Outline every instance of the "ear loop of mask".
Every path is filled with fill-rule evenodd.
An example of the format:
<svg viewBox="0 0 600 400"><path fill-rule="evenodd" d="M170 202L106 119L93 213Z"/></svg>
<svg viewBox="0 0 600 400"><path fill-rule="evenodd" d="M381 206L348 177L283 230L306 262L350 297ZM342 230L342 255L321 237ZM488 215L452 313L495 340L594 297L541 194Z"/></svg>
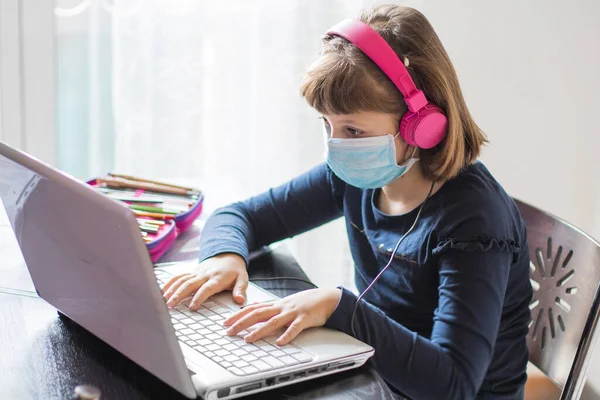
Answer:
<svg viewBox="0 0 600 400"><path fill-rule="evenodd" d="M434 186L435 182L432 182L432 184L425 200L421 205L413 223L413 224L405 234L401 237L392 251L390 259L387 264L377 275L364 291L360 294L356 302L352 313L350 322L352 333L355 338L357 337L354 327L354 321L357 310L360 303L365 294L366 294L377 281L380 277L387 269L391 264L398 249L403 240L413 231L417 224L420 217L422 211L428 200L431 196Z"/></svg>
<svg viewBox="0 0 600 400"><path fill-rule="evenodd" d="M402 164L405 164L408 160L413 159L417 151L417 147L415 145L413 148L413 151L410 157L406 159L403 160ZM399 132L393 137L394 141L400 134L400 132ZM410 146L407 142L407 151ZM406 150L405 153L406 155Z"/></svg>

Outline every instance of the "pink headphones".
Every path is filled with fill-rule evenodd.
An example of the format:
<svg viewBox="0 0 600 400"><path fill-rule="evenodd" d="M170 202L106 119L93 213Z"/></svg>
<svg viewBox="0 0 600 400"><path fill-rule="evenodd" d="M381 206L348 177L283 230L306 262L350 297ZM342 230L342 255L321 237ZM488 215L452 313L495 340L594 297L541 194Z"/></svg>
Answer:
<svg viewBox="0 0 600 400"><path fill-rule="evenodd" d="M373 61L377 64L380 69L389 77L403 95L408 110L403 117L400 124L400 133L405 142L410 145L425 149L431 148L440 143L446 134L447 126L447 119L442 110L438 107L428 102L423 92L417 89L409 73L390 45L374 30L368 25L358 20L348 19L337 24L328 30L327 34L340 36L354 44Z"/></svg>

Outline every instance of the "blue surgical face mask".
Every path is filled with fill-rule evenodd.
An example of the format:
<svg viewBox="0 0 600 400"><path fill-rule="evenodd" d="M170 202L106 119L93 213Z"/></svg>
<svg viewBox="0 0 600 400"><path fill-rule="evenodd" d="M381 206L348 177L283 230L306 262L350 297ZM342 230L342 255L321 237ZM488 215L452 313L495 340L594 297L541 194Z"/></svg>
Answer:
<svg viewBox="0 0 600 400"><path fill-rule="evenodd" d="M396 148L394 142L395 137L389 134L384 136L361 138L326 138L327 151L326 156L327 163L334 173L341 179L353 186L364 189L380 188L390 183L405 174L419 159L411 157L404 165L398 165L396 159Z"/></svg>

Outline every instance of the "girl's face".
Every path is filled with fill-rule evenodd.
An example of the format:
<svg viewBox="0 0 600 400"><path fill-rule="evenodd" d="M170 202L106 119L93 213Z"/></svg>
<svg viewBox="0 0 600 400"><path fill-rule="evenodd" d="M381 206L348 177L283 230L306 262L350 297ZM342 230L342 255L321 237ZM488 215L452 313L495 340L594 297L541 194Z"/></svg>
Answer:
<svg viewBox="0 0 600 400"><path fill-rule="evenodd" d="M348 114L322 115L325 132L328 138L338 138L342 139L363 138L381 136L389 134L396 137L395 141L397 161L400 165L411 154L407 152L408 146L400 136L396 136L399 131L399 118L392 114L371 111Z"/></svg>

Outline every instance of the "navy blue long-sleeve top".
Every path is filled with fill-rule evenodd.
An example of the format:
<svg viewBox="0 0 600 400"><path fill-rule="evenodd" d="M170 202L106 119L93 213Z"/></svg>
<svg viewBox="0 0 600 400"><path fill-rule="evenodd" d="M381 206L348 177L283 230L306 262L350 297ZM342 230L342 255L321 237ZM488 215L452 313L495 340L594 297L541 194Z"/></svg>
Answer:
<svg viewBox="0 0 600 400"><path fill-rule="evenodd" d="M356 337L375 348L375 355L369 360L392 389L412 399L523 399L528 355L526 337L530 315L529 306L532 290L529 278L529 259L525 226L515 204L481 162L466 167L457 177L446 182L425 204L415 228L400 245L390 266L361 301L354 322ZM250 251L309 230L340 217L344 216L355 268L356 287L362 292L388 262L398 240L413 224L419 208L402 215L386 215L375 206L381 190L359 189L340 180L324 163L287 183L244 201L217 210L208 220L201 239L200 261L223 252L237 253L247 260ZM342 287L341 300L325 325L352 335L350 318L358 296Z"/></svg>

